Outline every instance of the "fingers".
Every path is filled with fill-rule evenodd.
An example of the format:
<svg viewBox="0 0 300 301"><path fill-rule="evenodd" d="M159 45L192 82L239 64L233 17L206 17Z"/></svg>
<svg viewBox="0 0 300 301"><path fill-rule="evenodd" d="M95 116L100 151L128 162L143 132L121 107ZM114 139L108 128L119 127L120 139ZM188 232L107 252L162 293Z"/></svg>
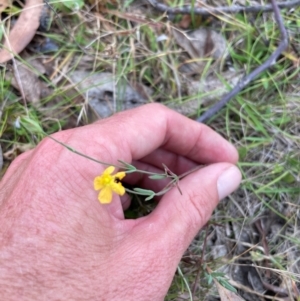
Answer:
<svg viewBox="0 0 300 301"><path fill-rule="evenodd" d="M131 204L131 198L126 192L125 195L124 195L120 197L123 210L123 211L127 210L130 206ZM124 218L124 213L122 217L121 219Z"/></svg>
<svg viewBox="0 0 300 301"><path fill-rule="evenodd" d="M88 155L105 160L112 163L116 163L118 159L128 162L141 159L160 147L175 154L186 157L198 163L225 162L236 162L238 156L234 147L214 131L206 126L189 119L163 106L156 104L149 104L133 110L126 111L92 125L76 129L68 139L68 144L80 151Z"/></svg>
<svg viewBox="0 0 300 301"><path fill-rule="evenodd" d="M118 164L118 160L129 162L142 159L146 163L161 168L161 163L168 165L171 169L184 170L196 164L219 162L236 162L238 157L237 152L234 147L209 127L189 119L161 105L155 104L149 104L133 110L126 111L91 125L54 134L53 137L85 155L109 164ZM48 170L49 175L53 169L54 161L56 170L60 170L60 183L68 183L72 178L72 188L76 194L86 193L91 186L92 180L95 176L100 174L105 167L73 152L59 144L49 139L45 139L35 150L35 170ZM112 210L120 216L120 206Z"/></svg>
<svg viewBox="0 0 300 301"><path fill-rule="evenodd" d="M176 244L176 252L183 253L191 242L194 237L202 227L206 224L218 202L237 188L241 180L241 174L237 167L228 163L217 163L206 167L182 179L179 184L183 195L175 188L173 189L164 196L155 210L141 222L141 226L145 227L144 231L148 230L150 224L152 234L157 240L162 241L166 244L166 248L171 248L174 252L174 247Z"/></svg>
<svg viewBox="0 0 300 301"><path fill-rule="evenodd" d="M171 171L179 175L193 168L200 164L194 161L189 159L189 158L173 153L175 152L164 150L166 149L159 148L147 156L141 159L140 161L156 167L157 168L162 170L164 169L163 164L167 166ZM217 157L216 160L218 159Z"/></svg>

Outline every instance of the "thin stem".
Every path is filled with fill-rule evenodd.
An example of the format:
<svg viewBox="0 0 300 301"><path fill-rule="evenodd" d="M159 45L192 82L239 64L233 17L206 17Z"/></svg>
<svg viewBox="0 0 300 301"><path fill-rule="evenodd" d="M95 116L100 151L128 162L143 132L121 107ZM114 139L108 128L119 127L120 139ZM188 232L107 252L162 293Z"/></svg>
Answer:
<svg viewBox="0 0 300 301"><path fill-rule="evenodd" d="M170 190L173 186L177 184L180 179L202 167L203 166L196 166L196 167L184 173L179 176L173 173L170 175L166 173L162 174L159 174L142 170L137 169L133 172L136 172L149 175L162 175L167 177L165 178L172 178L172 179L163 189L156 193L153 190L153 196L160 196L164 194ZM43 133L43 134L52 140L66 148L72 152L83 157L100 164L107 166L113 166L120 169L124 169L124 166L120 166L109 163L103 162L86 155L76 150L72 147L60 141L44 132ZM131 190L127 188L125 190L130 193L132 193L138 195L150 196L152 194L145 194L145 193L132 190ZM181 194L182 194L179 187L177 187ZM129 173L132 172L129 169ZM126 169L125 172L126 174Z"/></svg>
<svg viewBox="0 0 300 301"><path fill-rule="evenodd" d="M179 179L180 179L197 170L203 167L205 165L199 165L201 166L196 166L196 167L178 176L175 176ZM137 169L134 171L144 174L153 175L157 175L166 176L166 178L170 178L171 176L165 173L163 174L159 174L147 171Z"/></svg>
<svg viewBox="0 0 300 301"><path fill-rule="evenodd" d="M187 281L182 272L179 266L179 264L177 268L179 274L182 278L185 284L188 291L189 296L190 300L191 301L193 301L193 295L190 289L188 281Z"/></svg>
<svg viewBox="0 0 300 301"><path fill-rule="evenodd" d="M179 180L192 173L204 167L206 165L200 165L198 166L197 166L194 168L178 176L178 178Z"/></svg>
<svg viewBox="0 0 300 301"><path fill-rule="evenodd" d="M152 172L142 170L138 169L136 169L135 172L138 172L144 174L151 175L155 175L168 176L165 174L159 174Z"/></svg>
<svg viewBox="0 0 300 301"><path fill-rule="evenodd" d="M93 158L82 153L78 151L64 143L51 136L46 133L42 133L46 136L57 143L65 147L69 150L74 153L90 160L106 166L113 166L120 169L124 167L122 167L110 163L106 163Z"/></svg>

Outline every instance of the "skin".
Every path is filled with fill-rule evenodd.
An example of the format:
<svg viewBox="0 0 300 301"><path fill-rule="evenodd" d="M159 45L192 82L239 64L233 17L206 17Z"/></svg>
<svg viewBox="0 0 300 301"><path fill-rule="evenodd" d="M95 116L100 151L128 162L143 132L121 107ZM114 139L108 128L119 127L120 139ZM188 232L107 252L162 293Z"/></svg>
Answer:
<svg viewBox="0 0 300 301"><path fill-rule="evenodd" d="M129 196L115 196L109 205L100 204L97 199L98 192L93 190L93 179L102 173L105 167L73 153L48 138L43 140L36 148L19 156L10 166L0 184L0 292L3 300L163 300L167 292L181 257L195 236L208 220L218 201L233 191L239 184L241 177L239 170L234 166L238 159L237 152L233 146L207 126L200 124L157 104L152 104L121 113L90 125L57 133L52 136L91 157L106 162L116 164L118 159L133 163L139 168L151 171L160 171L162 162L178 175L200 164L208 165L184 178L179 183L183 195L175 187L161 198L155 210L148 216L134 220L124 220L123 209L130 205ZM125 177L126 182L157 191L165 184L158 181L152 181L140 175L131 174Z"/></svg>

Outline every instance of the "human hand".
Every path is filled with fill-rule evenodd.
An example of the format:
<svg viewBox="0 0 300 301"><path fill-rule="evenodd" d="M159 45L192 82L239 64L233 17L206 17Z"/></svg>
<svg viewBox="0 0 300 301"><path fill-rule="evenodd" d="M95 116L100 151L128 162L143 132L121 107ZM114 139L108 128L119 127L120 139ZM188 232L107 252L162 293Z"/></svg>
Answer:
<svg viewBox="0 0 300 301"><path fill-rule="evenodd" d="M93 158L113 164L118 164L118 160L134 163L138 168L155 172L162 169L162 162L178 176L200 164L210 164L180 180L181 195L175 186L161 198L155 210L148 216L134 220L124 220L123 209L129 206L130 200L128 196L121 197L114 195L112 202L106 205L100 204L97 198L98 193L93 188L93 181L106 167L75 154L48 138L44 139L36 148L19 156L10 166L0 184L0 289L3 300L37 300L43 298L47 300L162 300L167 292L181 257L197 233L208 220L218 201L236 189L241 179L240 173L235 166L238 156L234 147L207 126L188 119L160 105L152 104L121 113L112 117L84 127L60 132L53 135L56 139ZM125 177L125 182L154 190L162 188L159 181L151 181L146 177L132 174Z"/></svg>

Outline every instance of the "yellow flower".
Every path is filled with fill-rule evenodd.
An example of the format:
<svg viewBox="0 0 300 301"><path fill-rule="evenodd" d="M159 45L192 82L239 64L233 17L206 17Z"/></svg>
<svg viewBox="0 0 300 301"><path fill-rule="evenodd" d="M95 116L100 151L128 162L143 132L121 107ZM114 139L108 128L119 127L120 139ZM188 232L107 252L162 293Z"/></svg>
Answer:
<svg viewBox="0 0 300 301"><path fill-rule="evenodd" d="M108 166L110 167L106 168L101 176L97 176L94 180L94 189L97 190L101 190L98 196L98 201L99 199L100 203L105 204L110 203L112 199L112 193L114 192L121 196L125 194L125 189L120 181L121 180L126 176L125 172L119 172L114 175L111 174L114 172L115 168L114 166Z"/></svg>

